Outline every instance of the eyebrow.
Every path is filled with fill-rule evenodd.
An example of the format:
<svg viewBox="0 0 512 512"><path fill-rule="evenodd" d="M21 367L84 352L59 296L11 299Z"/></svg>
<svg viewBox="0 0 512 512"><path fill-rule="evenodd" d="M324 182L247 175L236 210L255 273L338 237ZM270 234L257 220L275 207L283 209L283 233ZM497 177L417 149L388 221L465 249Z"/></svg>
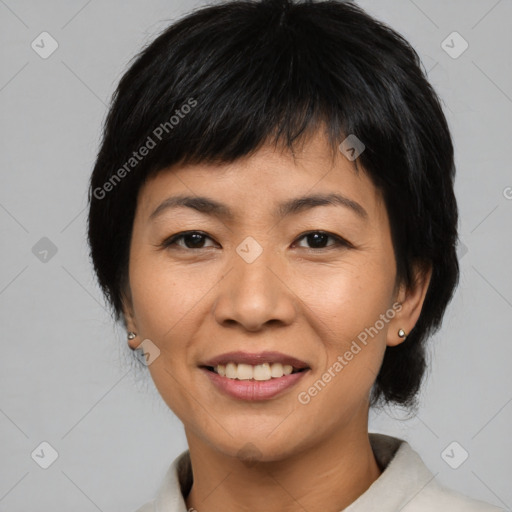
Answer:
<svg viewBox="0 0 512 512"><path fill-rule="evenodd" d="M286 216L293 215L312 208L320 206L341 206L350 209L363 220L368 220L368 214L364 208L357 202L347 197L337 193L332 193L328 194L317 194L299 197L288 200L278 205L273 216L282 218ZM201 213L227 219L233 219L235 216L233 212L227 205L207 197L199 196L178 195L167 198L151 213L149 220L153 220L167 210L175 208L185 207L193 209Z"/></svg>

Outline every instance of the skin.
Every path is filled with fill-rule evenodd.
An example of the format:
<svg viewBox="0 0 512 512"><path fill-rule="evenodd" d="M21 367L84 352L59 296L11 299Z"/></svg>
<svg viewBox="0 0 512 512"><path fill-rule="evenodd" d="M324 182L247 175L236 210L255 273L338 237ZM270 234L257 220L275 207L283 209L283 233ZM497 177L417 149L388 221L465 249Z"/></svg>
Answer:
<svg viewBox="0 0 512 512"><path fill-rule="evenodd" d="M139 335L129 343L132 349L148 338L161 352L148 368L160 395L183 423L190 451L194 482L185 504L201 512L226 511L341 511L368 489L381 473L368 438L369 395L387 347L407 341L397 335L399 328L409 333L419 317L432 272L417 269L415 285L407 289L396 282L396 266L386 207L379 192L364 172L339 153L334 162L330 159L326 139L318 132L295 155L269 146L231 164L201 164L164 170L148 181L139 193L130 250L129 293L124 312L128 328ZM215 356L233 350L255 351L276 350L307 362L310 369L298 384L270 400L251 402L228 397L214 387L198 365ZM363 331L392 309L396 314L306 406L298 401L298 395L312 386ZM336 205L318 206L280 219L272 215L276 204L288 199L317 192L339 192L357 202L368 212L365 220L348 208ZM185 207L166 210L153 221L148 217L165 198L182 193L209 197L226 204L237 214L233 219L219 218ZM248 235L254 238L262 248L262 254L249 264L235 250ZM208 234L197 242L186 236L167 248L159 245L171 236L186 230L197 230ZM336 245L336 238L321 239L318 245L303 233L322 230L348 241L351 245ZM400 302L400 312L392 308Z"/></svg>

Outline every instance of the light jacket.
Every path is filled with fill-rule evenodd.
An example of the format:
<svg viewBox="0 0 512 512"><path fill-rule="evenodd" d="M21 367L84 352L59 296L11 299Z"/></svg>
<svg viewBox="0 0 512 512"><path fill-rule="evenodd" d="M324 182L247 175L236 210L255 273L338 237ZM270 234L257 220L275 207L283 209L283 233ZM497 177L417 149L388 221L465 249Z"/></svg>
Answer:
<svg viewBox="0 0 512 512"><path fill-rule="evenodd" d="M341 512L504 512L504 509L465 496L440 484L424 463L418 453L411 448L407 441L383 434L369 433L369 438L376 460L383 471L367 490ZM188 512L184 497L188 496L192 483L192 474L189 450L185 450L175 459L169 468L155 499L142 506L135 512Z"/></svg>

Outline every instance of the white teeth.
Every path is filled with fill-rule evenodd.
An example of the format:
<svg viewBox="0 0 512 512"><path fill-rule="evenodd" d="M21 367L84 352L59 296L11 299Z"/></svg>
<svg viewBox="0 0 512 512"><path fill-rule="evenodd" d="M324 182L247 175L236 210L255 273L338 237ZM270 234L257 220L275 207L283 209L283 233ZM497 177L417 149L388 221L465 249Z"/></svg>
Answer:
<svg viewBox="0 0 512 512"><path fill-rule="evenodd" d="M237 369L237 375L236 375L239 380L249 380L253 378L253 368L251 365L245 364L238 364Z"/></svg>
<svg viewBox="0 0 512 512"><path fill-rule="evenodd" d="M292 373L293 369L294 368L290 365L284 365L283 368L284 375L288 375Z"/></svg>
<svg viewBox="0 0 512 512"><path fill-rule="evenodd" d="M283 369L283 365L279 363L275 363L271 365L271 376L275 378L278 378L284 375Z"/></svg>
<svg viewBox="0 0 512 512"><path fill-rule="evenodd" d="M236 379L237 377L237 365L236 365L233 363L228 363L226 366L226 376L227 378Z"/></svg>
<svg viewBox="0 0 512 512"><path fill-rule="evenodd" d="M271 378L271 372L270 365L269 363L265 363L260 365L256 365L253 370L253 378L256 380L263 381L270 380Z"/></svg>
<svg viewBox="0 0 512 512"><path fill-rule="evenodd" d="M279 378L292 373L294 368L290 365L283 365L280 363L265 363L257 365L241 364L236 364L231 362L225 365L219 365L214 367L214 371L220 375L231 379L248 380L268 381L272 378Z"/></svg>

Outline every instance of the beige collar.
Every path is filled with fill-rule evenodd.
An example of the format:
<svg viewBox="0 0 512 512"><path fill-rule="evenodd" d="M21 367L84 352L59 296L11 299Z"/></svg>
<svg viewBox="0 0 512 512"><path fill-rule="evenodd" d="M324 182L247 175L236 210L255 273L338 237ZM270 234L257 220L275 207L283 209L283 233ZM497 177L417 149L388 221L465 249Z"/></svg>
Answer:
<svg viewBox="0 0 512 512"><path fill-rule="evenodd" d="M369 439L377 461L383 472L364 493L342 512L365 512L377 510L381 512L419 512L435 510L437 505L452 512L465 511L479 511L486 512L502 510L490 505L464 496L456 492L443 487L434 479L435 475L428 469L416 451L404 440L383 434L369 433ZM187 512L184 496L187 496L192 485L192 475L189 451L185 450L175 459L169 468L155 500L142 508L137 512Z"/></svg>

